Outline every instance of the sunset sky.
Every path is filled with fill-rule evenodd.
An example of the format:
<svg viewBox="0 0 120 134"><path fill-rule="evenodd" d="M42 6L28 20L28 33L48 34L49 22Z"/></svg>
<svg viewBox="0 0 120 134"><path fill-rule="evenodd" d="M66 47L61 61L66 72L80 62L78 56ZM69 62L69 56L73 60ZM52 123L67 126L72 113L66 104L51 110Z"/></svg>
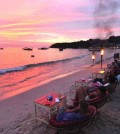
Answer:
<svg viewBox="0 0 120 134"><path fill-rule="evenodd" d="M96 5L95 0L0 0L0 47L9 46L26 46L26 44L29 46L38 46L41 44L47 45L50 44L50 45L57 42L69 42L81 40L85 40L91 38L96 38L96 32L94 24L94 17L95 15L93 13L95 9ZM119 25L120 23L120 11L119 9L114 13L116 14L112 14L112 17L117 18L113 25L112 24L112 28L114 35L119 35L120 31ZM106 17L111 17L109 16L103 16Z"/></svg>

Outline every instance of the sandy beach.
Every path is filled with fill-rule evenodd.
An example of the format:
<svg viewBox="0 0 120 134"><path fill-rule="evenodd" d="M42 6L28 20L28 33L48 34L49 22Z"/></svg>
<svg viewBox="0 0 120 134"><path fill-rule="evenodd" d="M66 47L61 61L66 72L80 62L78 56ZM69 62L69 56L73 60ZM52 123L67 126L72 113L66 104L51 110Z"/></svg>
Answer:
<svg viewBox="0 0 120 134"><path fill-rule="evenodd" d="M79 134L120 134L120 23L120 0L50 0L0 0L0 134ZM63 126L66 127L63 131ZM57 128L54 128L55 124Z"/></svg>
<svg viewBox="0 0 120 134"><path fill-rule="evenodd" d="M92 76L92 72L98 70L100 70L100 64L98 64L93 66L85 68L80 71L75 73L68 76L62 77L56 80L50 82L41 86L37 87L26 92L13 97L2 101L0 103L1 110L0 111L0 133L3 134L50 134L54 134L56 129L52 129L47 125L39 121L37 123L35 119L34 105L33 101L38 98L44 95L54 91L59 93L64 92L68 97L69 99L69 92L71 88L75 84L75 80L79 80L81 78L88 78ZM112 94L111 93L112 100L99 109L100 116L98 120L95 123L95 124L90 127L86 129L83 129L86 134L118 134L120 131L120 113L119 115L120 109L120 103L119 105L120 99L120 85L117 85L116 91ZM110 59L106 61L104 61L103 67L106 67L107 64L112 62L113 60L114 59Z"/></svg>

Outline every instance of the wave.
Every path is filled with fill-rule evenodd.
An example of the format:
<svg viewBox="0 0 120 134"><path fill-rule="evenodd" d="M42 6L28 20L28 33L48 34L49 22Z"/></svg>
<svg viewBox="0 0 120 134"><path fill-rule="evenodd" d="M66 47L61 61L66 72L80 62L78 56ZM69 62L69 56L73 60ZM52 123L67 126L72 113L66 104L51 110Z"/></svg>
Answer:
<svg viewBox="0 0 120 134"><path fill-rule="evenodd" d="M27 68L26 64L25 66L21 66L17 67L4 69L0 69L0 74L3 74L8 72L21 71Z"/></svg>
<svg viewBox="0 0 120 134"><path fill-rule="evenodd" d="M1 69L0 70L0 74L10 73L11 72L22 71L28 68L37 67L38 66L42 66L46 65L55 64L59 62L65 62L77 59L83 58L89 55L89 54L85 55L69 58L60 60L45 62L41 63L31 64L20 66L11 68Z"/></svg>

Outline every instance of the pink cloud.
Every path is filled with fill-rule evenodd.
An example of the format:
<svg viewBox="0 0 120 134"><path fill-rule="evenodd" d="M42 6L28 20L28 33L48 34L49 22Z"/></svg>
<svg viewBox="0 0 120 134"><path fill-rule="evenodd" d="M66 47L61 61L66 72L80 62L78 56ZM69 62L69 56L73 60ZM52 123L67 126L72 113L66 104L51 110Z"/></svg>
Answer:
<svg viewBox="0 0 120 134"><path fill-rule="evenodd" d="M70 40L71 41L90 38L94 36L95 30L93 26L94 19L92 15L91 9L93 5L92 6L93 3L88 0L81 1L79 0L26 0L7 0L7 2L4 1L6 0L0 0L0 32L1 30L0 37L0 41L11 41L16 42L29 41L33 42L34 41L38 42L41 41L49 41L53 42L55 38L56 40L54 41L66 41ZM113 29L118 33L119 29Z"/></svg>

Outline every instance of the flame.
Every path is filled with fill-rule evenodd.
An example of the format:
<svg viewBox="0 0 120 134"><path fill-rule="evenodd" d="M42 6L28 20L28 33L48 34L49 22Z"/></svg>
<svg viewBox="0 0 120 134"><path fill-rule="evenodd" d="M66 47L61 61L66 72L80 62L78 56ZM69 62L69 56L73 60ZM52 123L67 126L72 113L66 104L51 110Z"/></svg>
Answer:
<svg viewBox="0 0 120 134"><path fill-rule="evenodd" d="M92 59L94 60L95 59L95 55L92 55Z"/></svg>
<svg viewBox="0 0 120 134"><path fill-rule="evenodd" d="M98 73L101 73L102 74L106 72L102 70Z"/></svg>
<svg viewBox="0 0 120 134"><path fill-rule="evenodd" d="M104 50L102 49L101 51L101 55L103 55L104 54Z"/></svg>

